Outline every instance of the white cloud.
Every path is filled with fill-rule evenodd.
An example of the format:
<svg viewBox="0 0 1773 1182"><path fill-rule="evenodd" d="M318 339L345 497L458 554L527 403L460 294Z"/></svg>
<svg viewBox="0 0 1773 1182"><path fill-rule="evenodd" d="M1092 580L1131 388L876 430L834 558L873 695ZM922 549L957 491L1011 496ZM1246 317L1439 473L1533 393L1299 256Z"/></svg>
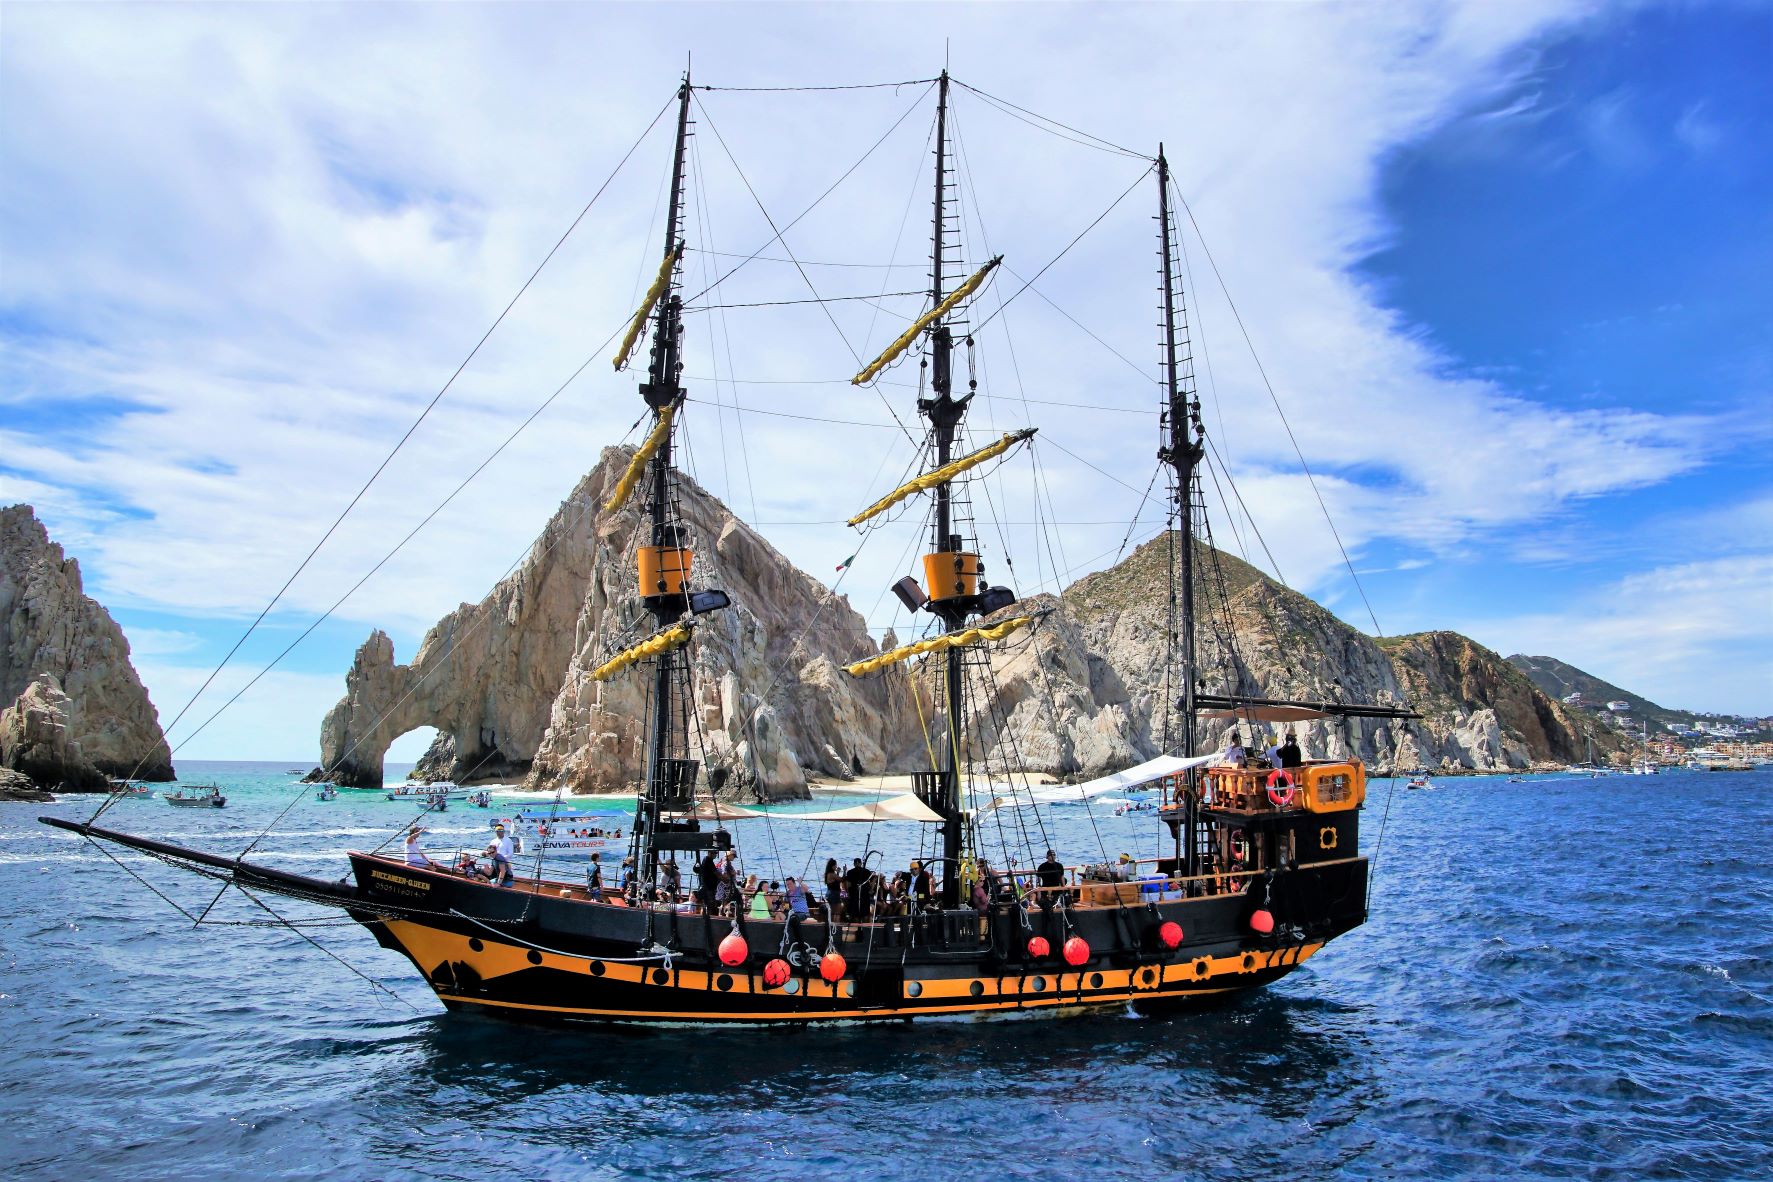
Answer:
<svg viewBox="0 0 1773 1182"><path fill-rule="evenodd" d="M0 49L4 309L41 330L17 338L0 391L0 489L36 503L53 532L83 556L93 593L113 605L250 618L293 569L668 96L683 64L685 8L582 7L17 8ZM1702 424L1668 416L1546 408L1498 381L1447 378L1444 360L1348 273L1388 233L1374 192L1384 156L1517 76L1521 49L1585 8L1468 3L1436 7L982 6L941 10L960 78L1146 151L1162 139L1353 552L1380 538L1445 552L1591 496L1653 483L1702 461ZM658 250L655 210L667 161L658 131L285 599L297 616L327 607L624 320ZM583 470L639 416L632 375L613 376L601 354L558 403L340 613L409 639L459 601L477 599L521 552ZM1040 281L1040 289L1147 372L1141 379L1030 293L983 335L977 436L1025 420L1019 397L1141 408L1152 404L1150 186L1148 181ZM827 185L917 97L914 88L821 95L704 94L697 125L691 244L745 253L770 236L722 141L779 224ZM897 432L693 408L687 419L697 473L717 494L766 521L839 522L897 477L912 456ZM1048 140L961 90L955 114L977 203L966 215L970 255L1001 249L1030 277L1140 173L1140 163ZM849 346L816 308L692 316L688 372L834 385L694 385L695 397L820 418L891 423L878 396L840 383L904 322L854 302L831 307ZM730 86L927 76L937 57L926 23L896 8L711 6L695 10L697 78ZM1196 242L1188 257L1208 419L1294 585L1318 586L1342 565ZM926 108L788 239L800 259L845 262L897 256L899 272L808 268L826 295L913 288L923 282ZM1120 478L1115 481L1043 444L1038 492L1027 459L1010 465L996 517L1102 523L1130 516L1154 464L1154 426L1141 416L1032 406L1046 437ZM1061 583L1113 558L1125 525L1005 526L1021 587ZM904 531L870 540L845 585L868 611L905 567ZM765 530L801 566L823 576L858 545L840 525ZM725 303L805 297L796 268L759 261L719 290ZM96 393L131 400L145 411L64 432L46 429L45 408ZM289 716L308 743L338 684ZM1003 549L981 503L981 534L997 563ZM912 389L883 386L908 421ZM1160 523L1151 505L1134 543Z"/></svg>
<svg viewBox="0 0 1773 1182"><path fill-rule="evenodd" d="M1773 713L1773 553L1760 553L1665 566L1627 577L1573 602L1567 611L1474 621L1465 629L1505 652L1554 655L1612 683L1653 697L1665 707L1724 712Z"/></svg>

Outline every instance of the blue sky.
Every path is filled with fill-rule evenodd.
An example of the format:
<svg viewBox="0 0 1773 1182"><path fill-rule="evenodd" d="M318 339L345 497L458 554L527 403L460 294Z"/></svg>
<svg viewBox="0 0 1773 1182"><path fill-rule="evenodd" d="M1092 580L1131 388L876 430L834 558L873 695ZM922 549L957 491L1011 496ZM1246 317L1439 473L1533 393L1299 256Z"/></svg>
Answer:
<svg viewBox="0 0 1773 1182"><path fill-rule="evenodd" d="M1498 650L1553 654L1673 707L1773 712L1773 396L1772 15L1765 5L1480 4L1401 6L588 6L12 7L0 65L0 502L31 501L128 632L163 719L169 721L446 377L662 104L691 49L700 82L736 86L926 78L941 64L927 27L934 11L963 81L1145 151L1160 140L1329 503L1384 632L1453 627ZM1115 359L1042 300L1022 298L982 338L981 438L1038 411L1040 462L1066 526L1004 528L1023 585L1060 586L1113 557L1152 468L1149 187L1141 187L1037 286L1134 364ZM336 598L622 321L648 269L667 145L656 133L242 655L172 734L176 744ZM892 317L837 305L844 342L809 308L764 321L740 310L692 318L690 443L698 478L819 576L857 549L841 520L908 458L878 396L845 387L853 353L890 336ZM597 364L403 552L236 705L181 749L189 756L306 759L358 641L382 626L406 659L430 622L484 593L521 554L576 479L639 413L632 379ZM714 130L772 211L798 210L919 98L892 88L824 96L708 93L696 143L696 246L746 252L769 234ZM1193 229L1187 245L1208 423L1287 580L1371 629ZM966 243L1029 277L1141 173L1140 162L1059 142L962 93L955 109L975 198ZM924 172L922 108L791 239L803 260L896 262L900 272L813 267L825 295L917 286L925 231L896 232ZM868 548L843 587L877 627L895 623L878 591L899 575L897 541ZM725 292L729 302L802 296L793 268L758 264ZM1006 508L1034 496L1027 465L1006 467ZM808 427L781 414L816 413L862 426Z"/></svg>

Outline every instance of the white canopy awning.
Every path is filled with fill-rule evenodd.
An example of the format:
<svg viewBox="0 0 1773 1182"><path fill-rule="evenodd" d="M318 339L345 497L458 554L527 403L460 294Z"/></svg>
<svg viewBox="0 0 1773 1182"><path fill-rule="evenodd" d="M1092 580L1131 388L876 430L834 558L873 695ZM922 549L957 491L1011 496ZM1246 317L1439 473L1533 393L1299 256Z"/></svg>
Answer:
<svg viewBox="0 0 1773 1182"><path fill-rule="evenodd" d="M1032 790L1017 800L1001 800L1003 804L1020 803L1031 799L1034 803L1054 803L1083 801L1111 792L1132 789L1194 767L1204 766L1219 761L1220 755L1216 753L1188 758L1164 755L1119 772L1077 785L1054 785Z"/></svg>
<svg viewBox="0 0 1773 1182"><path fill-rule="evenodd" d="M942 816L926 805L914 793L904 793L879 800L872 803L821 813L778 814L779 819L786 820L832 822L911 821L924 822L941 822Z"/></svg>
<svg viewBox="0 0 1773 1182"><path fill-rule="evenodd" d="M1315 720L1329 717L1325 712L1307 707L1276 705L1253 705L1243 707L1202 711L1199 715L1200 719L1211 720L1276 722L1286 723Z"/></svg>

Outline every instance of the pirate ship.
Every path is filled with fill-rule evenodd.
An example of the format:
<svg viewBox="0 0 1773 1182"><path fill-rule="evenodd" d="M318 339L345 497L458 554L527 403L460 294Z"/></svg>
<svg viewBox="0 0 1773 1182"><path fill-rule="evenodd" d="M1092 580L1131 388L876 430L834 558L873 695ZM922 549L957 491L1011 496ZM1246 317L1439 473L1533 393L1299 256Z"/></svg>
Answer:
<svg viewBox="0 0 1773 1182"><path fill-rule="evenodd" d="M917 411L925 427L918 474L851 519L858 529L920 497L928 532L920 572L893 589L927 627L922 638L850 661L850 677L906 675L929 709L927 759L906 795L825 817L920 825L932 836L919 878L902 894L867 887L843 914L781 895L756 908L703 889L686 896L677 868L727 852L747 812L721 800L723 770L696 758L688 653L704 620L733 606L727 592L698 580L695 542L680 513L675 441L687 400L683 383L686 148L695 91L686 75L677 93L675 146L658 270L614 358L620 371L651 329L643 397L651 427L605 509L641 497L643 527L633 546L635 618L646 622L594 672L595 678L646 678L645 761L626 847L631 873L620 888L548 871L544 861L504 886L470 870L421 866L376 852L349 853L350 876L332 882L103 828L44 817L46 823L143 852L253 894L273 894L344 909L384 946L407 956L446 1007L547 1022L820 1023L1178 1005L1263 986L1284 976L1367 918L1368 863L1358 850L1367 775L1358 759L1303 760L1281 769L1197 750L1210 723L1415 718L1403 706L1263 697L1212 681L1197 652L1196 587L1214 551L1196 543L1206 506L1200 478L1206 444L1182 304L1170 168L1161 148L1148 167L1156 188L1161 311L1161 450L1172 514L1173 660L1164 700L1166 751L1140 768L1082 788L1036 788L978 768L978 677L995 647L1043 623L1010 587L990 584L974 534L967 489L983 465L1028 441L1032 428L969 449L964 425L979 382L958 383L957 350L974 351L973 303L1001 261L992 257L963 278L955 228L950 76L944 71L933 90L934 193L927 304L901 336L853 378L865 385L908 354L919 359ZM986 813L1145 784L1167 854L1137 867L1035 867L1037 847L1000 873L982 863L980 833Z"/></svg>

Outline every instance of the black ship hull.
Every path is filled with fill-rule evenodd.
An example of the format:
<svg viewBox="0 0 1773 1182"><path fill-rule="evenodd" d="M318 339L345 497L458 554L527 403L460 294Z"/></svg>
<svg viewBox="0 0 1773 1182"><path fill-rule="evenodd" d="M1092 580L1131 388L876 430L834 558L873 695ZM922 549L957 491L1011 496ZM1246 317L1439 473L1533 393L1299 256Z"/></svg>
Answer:
<svg viewBox="0 0 1773 1182"><path fill-rule="evenodd" d="M1082 1009L1165 1006L1213 999L1277 981L1365 917L1366 861L1356 858L1283 872L1269 881L1263 906L1276 917L1272 934L1258 935L1249 926L1256 903L1246 894L1025 910L1014 904L977 911L936 911L832 928L804 920L791 940L781 920L721 918L662 906L650 909L586 900L573 888L527 882L505 889L365 855L352 855L359 893L349 910L384 946L406 955L447 1006L535 1022L787 1024L1007 1015L1056 1015ZM722 964L718 949L735 932L746 944L738 964ZM1059 952L1074 935L1089 944L1082 964L1067 964ZM770 984L765 967L778 958L790 967L786 981ZM1175 949L1164 946L1160 930L1173 921L1185 934ZM1027 941L1044 936L1051 954L1031 956ZM841 973L825 959L833 951L841 958Z"/></svg>

